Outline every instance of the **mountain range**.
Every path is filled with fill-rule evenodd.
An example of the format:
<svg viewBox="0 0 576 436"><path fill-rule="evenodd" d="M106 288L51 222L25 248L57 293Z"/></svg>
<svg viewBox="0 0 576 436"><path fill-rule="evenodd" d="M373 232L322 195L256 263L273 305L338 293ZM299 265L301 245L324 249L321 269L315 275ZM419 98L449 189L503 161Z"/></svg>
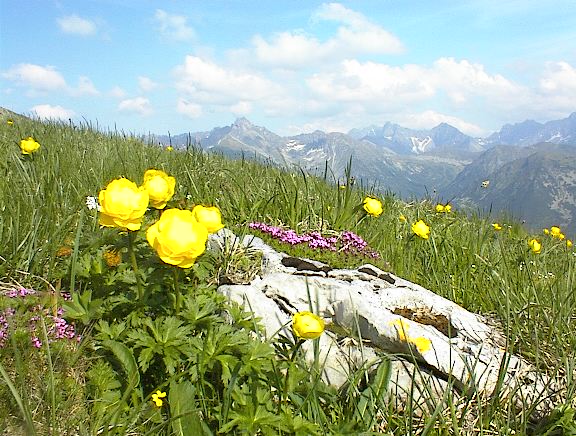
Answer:
<svg viewBox="0 0 576 436"><path fill-rule="evenodd" d="M192 143L208 151L220 153L232 157L246 157L270 161L283 166L296 166L311 173L322 174L327 170L336 183L344 179L347 165L352 158L351 175L362 184L393 193L407 200L426 196L439 201L450 202L460 208L505 213L525 222L527 226L534 229L559 225L568 232L576 233L576 112L566 118L542 123L529 120L515 124L508 124L486 138L474 138L445 123L428 130L408 128L389 122L382 125L353 129L346 133L317 131L291 136L280 136L243 118L239 118L229 126L215 128L210 131L189 133L169 137L160 135L154 139L165 144L169 142L176 148ZM482 185L484 180L489 180L487 188Z"/></svg>

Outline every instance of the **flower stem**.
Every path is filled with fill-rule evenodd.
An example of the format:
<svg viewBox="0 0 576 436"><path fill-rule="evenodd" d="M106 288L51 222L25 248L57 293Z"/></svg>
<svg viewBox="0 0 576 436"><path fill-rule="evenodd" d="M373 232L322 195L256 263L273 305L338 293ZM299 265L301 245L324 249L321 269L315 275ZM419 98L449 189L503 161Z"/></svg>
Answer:
<svg viewBox="0 0 576 436"><path fill-rule="evenodd" d="M305 341L299 337L294 347L290 356L289 363L286 373L282 399L283 399L284 404L288 404L288 392L289 380L290 370L294 364L294 360L298 351L301 347Z"/></svg>
<svg viewBox="0 0 576 436"><path fill-rule="evenodd" d="M179 309L180 311L182 297L179 282L179 270L178 266L173 268L174 279L175 301L175 313L179 315Z"/></svg>
<svg viewBox="0 0 576 436"><path fill-rule="evenodd" d="M128 231L128 250L131 263L136 279L137 291L138 296L138 300L140 303L143 299L144 294L138 267L134 248L135 232Z"/></svg>

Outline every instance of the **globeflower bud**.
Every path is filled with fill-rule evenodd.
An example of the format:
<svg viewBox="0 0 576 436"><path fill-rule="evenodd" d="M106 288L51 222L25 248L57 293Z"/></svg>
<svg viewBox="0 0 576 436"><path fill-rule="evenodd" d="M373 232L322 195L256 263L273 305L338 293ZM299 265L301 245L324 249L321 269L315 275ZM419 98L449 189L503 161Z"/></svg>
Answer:
<svg viewBox="0 0 576 436"><path fill-rule="evenodd" d="M181 268L188 268L192 266L197 258L205 251L207 242L208 234L206 227L197 221L190 210L168 209L163 212L159 220L148 229L146 234L148 242L154 248L161 259L166 263L177 266Z"/></svg>
<svg viewBox="0 0 576 436"><path fill-rule="evenodd" d="M20 146L22 153L23 154L27 155L35 152L40 148L40 144L31 137L27 137L29 138L23 139L20 142Z"/></svg>
<svg viewBox="0 0 576 436"><path fill-rule="evenodd" d="M377 199L372 197L366 197L363 202L363 207L366 212L370 215L376 217L377 217L381 215L383 211L383 207L381 202Z"/></svg>
<svg viewBox="0 0 576 436"><path fill-rule="evenodd" d="M98 200L100 205L99 220L100 225L110 227L117 227L124 229L135 231L140 229L143 216L148 208L149 196L145 188L139 187L133 182L125 178L122 178L111 181L105 189L100 191Z"/></svg>
<svg viewBox="0 0 576 436"><path fill-rule="evenodd" d="M219 209L214 206L210 207L206 207L201 205L197 205L192 209L192 213L194 217L200 224L204 225L209 233L214 233L218 231L224 227L221 221L221 213Z"/></svg>
<svg viewBox="0 0 576 436"><path fill-rule="evenodd" d="M152 169L145 171L143 186L148 192L151 206L157 209L163 209L169 200L173 197L176 183L175 178L167 175L164 171Z"/></svg>
<svg viewBox="0 0 576 436"><path fill-rule="evenodd" d="M293 330L296 336L302 339L316 339L323 333L325 326L324 320L318 316L308 311L302 311L304 312L299 312L293 315L293 322L292 324Z"/></svg>

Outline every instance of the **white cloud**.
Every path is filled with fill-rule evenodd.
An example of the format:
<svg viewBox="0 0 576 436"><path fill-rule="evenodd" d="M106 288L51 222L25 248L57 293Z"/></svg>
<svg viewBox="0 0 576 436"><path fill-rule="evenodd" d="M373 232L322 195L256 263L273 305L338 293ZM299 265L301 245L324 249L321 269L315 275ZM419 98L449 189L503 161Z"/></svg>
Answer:
<svg viewBox="0 0 576 436"><path fill-rule="evenodd" d="M179 98L177 104L177 111L182 114L192 119L200 117L203 113L201 105L188 101L182 98Z"/></svg>
<svg viewBox="0 0 576 436"><path fill-rule="evenodd" d="M159 30L162 36L169 39L179 41L187 41L193 39L195 35L194 31L187 23L187 17L180 15L170 14L163 10L157 8L154 18L159 27Z"/></svg>
<svg viewBox="0 0 576 436"><path fill-rule="evenodd" d="M356 60L345 60L338 67L327 73L317 73L308 78L306 82L310 90L321 98L347 102L371 102L382 104L402 105L412 101L421 101L434 95L436 91L434 86L430 81L426 70L419 65L406 65L399 68L373 62L366 62L362 63Z"/></svg>
<svg viewBox="0 0 576 436"><path fill-rule="evenodd" d="M69 34L73 34L83 36L88 36L96 34L97 29L96 25L93 21L79 17L78 15L70 15L65 17L60 18L57 20L60 30L65 33Z"/></svg>
<svg viewBox="0 0 576 436"><path fill-rule="evenodd" d="M143 116L147 116L152 114L153 110L150 102L147 98L141 97L137 97L135 98L122 100L118 105L118 110L123 112L136 113Z"/></svg>
<svg viewBox="0 0 576 436"><path fill-rule="evenodd" d="M477 125L467 122L457 117L444 114L432 110L428 110L423 112L402 115L395 121L398 123L405 126L416 129L430 129L442 123L446 123L471 136L481 136L486 134L487 132Z"/></svg>
<svg viewBox="0 0 576 436"><path fill-rule="evenodd" d="M125 90L118 86L114 86L109 92L109 96L110 95L115 98L121 99L125 98L127 94Z"/></svg>
<svg viewBox="0 0 576 436"><path fill-rule="evenodd" d="M159 85L149 78L144 76L139 76L138 79L138 84L141 91L145 92L149 92L153 90L158 87L158 86Z"/></svg>
<svg viewBox="0 0 576 436"><path fill-rule="evenodd" d="M256 73L237 71L226 69L209 61L204 60L198 57L189 55L185 59L184 64L175 68L176 86L179 91L183 92L199 101L226 105L235 104L239 101L255 101L273 97L281 93L281 86Z"/></svg>
<svg viewBox="0 0 576 436"><path fill-rule="evenodd" d="M31 64L19 64L14 66L4 73L3 72L3 77L22 86L26 86L36 91L52 91L66 89L67 87L64 77L52 66L43 66Z"/></svg>
<svg viewBox="0 0 576 436"><path fill-rule="evenodd" d="M87 96L85 95L92 96L99 95L99 91L96 88L93 83L89 78L84 76L80 76L79 78L77 87L69 89L71 95L76 96Z"/></svg>
<svg viewBox="0 0 576 436"><path fill-rule="evenodd" d="M45 93L59 91L63 91L75 97L87 95L98 95L99 93L90 79L85 76L80 76L76 87L69 86L63 76L52 66L43 66L32 64L19 64L14 66L1 75L20 86L27 87L30 94L33 95L40 93Z"/></svg>
<svg viewBox="0 0 576 436"><path fill-rule="evenodd" d="M42 105L37 105L31 108L31 112L33 112L37 117L41 119L58 120L67 120L71 118L75 115L74 111L66 109L61 106L54 106L47 104L40 104Z"/></svg>
<svg viewBox="0 0 576 436"><path fill-rule="evenodd" d="M338 60L363 54L392 54L401 53L404 49L400 40L390 32L373 23L365 16L336 3L321 5L315 16L315 20L328 21L334 21L341 24L334 36L322 41L301 31L289 31L276 33L268 40L257 34L252 40L252 49L256 61L263 64L290 69L296 69L318 65L330 61ZM235 53L236 58L242 59L247 55L246 50L240 50Z"/></svg>
<svg viewBox="0 0 576 436"><path fill-rule="evenodd" d="M231 106L230 107L230 112L231 112L237 116L245 116L251 113L252 111L252 105L250 102L242 101L241 101Z"/></svg>

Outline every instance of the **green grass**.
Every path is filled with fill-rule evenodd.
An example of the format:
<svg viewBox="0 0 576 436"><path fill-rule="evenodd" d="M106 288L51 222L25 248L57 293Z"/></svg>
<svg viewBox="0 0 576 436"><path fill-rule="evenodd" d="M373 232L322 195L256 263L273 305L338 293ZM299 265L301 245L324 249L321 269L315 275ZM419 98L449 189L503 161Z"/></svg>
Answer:
<svg viewBox="0 0 576 436"><path fill-rule="evenodd" d="M0 121L0 314L10 307L10 337L0 350L0 427L5 434L74 435L118 434L161 435L246 434L576 434L575 328L576 324L576 255L564 242L543 234L530 235L516 222L501 222L503 229L495 232L491 222L480 216L468 217L456 211L446 214L435 213L432 200L407 202L328 175L320 178L243 159L234 161L193 148L170 152L119 132L99 133L89 125L72 125L17 118L8 126L5 116ZM503 327L511 351L524 356L544 372L557 377L563 389L554 412L546 421L530 423L528 410L481 399L456 400L447 393L444 400L430 405L432 412L422 417L395 410L384 398L389 357L383 354L380 369L369 377L365 368L351 375L351 383L339 392L322 384L317 367L308 367L290 341L259 342L260 328L250 314L228 303L214 291L218 282L252 277L259 256L249 253L204 254L194 267L175 276L158 258L145 239L144 231L158 216L149 212L133 244L140 272L136 276L130 262L127 236L115 229L99 228L96 213L85 208L86 196L96 196L113 179L123 176L140 184L145 169L162 169L177 179L176 192L168 207L189 208L195 204L218 205L227 227L239 235L249 233L248 223L257 221L293 229L299 233L318 231L333 235L347 229L361 236L382 257L376 264L496 321ZM266 238L278 248L340 267L360 265L368 259L283 245ZM53 317L63 305L67 321L74 322L82 340L50 340ZM381 217L364 217L360 204L367 193L379 196L385 208ZM32 135L42 147L30 157L20 154L19 140ZM428 241L413 235L410 225L421 218L433 229ZM8 298L7 293L23 286L38 291L24 298ZM532 254L526 242L534 236L544 242L541 254ZM174 310L173 288L177 283L184 297L181 310ZM158 389L168 394L162 407L155 407L150 396ZM120 253L120 264L110 267L102 256L107 252ZM137 300L136 279L145 284L145 297ZM35 334L44 344L38 350L30 344ZM36 317L34 332L30 332L31 317Z"/></svg>

